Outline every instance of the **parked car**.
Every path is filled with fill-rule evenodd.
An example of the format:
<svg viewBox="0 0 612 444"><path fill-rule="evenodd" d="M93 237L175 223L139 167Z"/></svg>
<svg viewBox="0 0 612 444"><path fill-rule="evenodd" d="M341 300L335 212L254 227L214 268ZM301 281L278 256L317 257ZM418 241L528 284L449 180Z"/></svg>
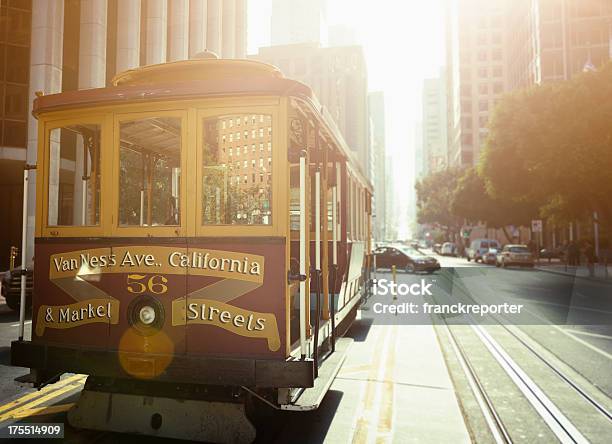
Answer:
<svg viewBox="0 0 612 444"><path fill-rule="evenodd" d="M434 253L441 254L441 252L442 244L438 243L437 243L433 245L433 249Z"/></svg>
<svg viewBox="0 0 612 444"><path fill-rule="evenodd" d="M1 293L5 299L7 306L11 309L16 311L19 310L21 294L21 275L20 273L21 267L17 267L6 272L2 278ZM27 305L31 304L31 300L33 285L33 275L32 270L28 270L26 276L26 297Z"/></svg>
<svg viewBox="0 0 612 444"><path fill-rule="evenodd" d="M563 246L559 246L555 248L549 248L551 249L545 248L541 249L539 253L539 257L543 259L563 259L565 256L567 247Z"/></svg>
<svg viewBox="0 0 612 444"><path fill-rule="evenodd" d="M408 273L422 272L431 273L441 268L439 263L435 258L428 256L413 248L399 245L394 245L378 248L374 252L377 268L383 268L390 269L394 266L399 270L403 270Z"/></svg>
<svg viewBox="0 0 612 444"><path fill-rule="evenodd" d="M485 239L476 239L471 242L469 247L466 252L468 262L474 260L475 262L482 261L483 255L489 251L489 249L499 249L499 245L497 241L493 239Z"/></svg>
<svg viewBox="0 0 612 444"><path fill-rule="evenodd" d="M489 249L482 257L482 262L488 265L495 265L497 260L497 256L499 252L496 248L489 248Z"/></svg>
<svg viewBox="0 0 612 444"><path fill-rule="evenodd" d="M526 245L510 244L505 246L497 256L496 263L497 267L504 267L512 265L517 265L521 266L534 267L534 256Z"/></svg>
<svg viewBox="0 0 612 444"><path fill-rule="evenodd" d="M446 256L455 256L456 252L455 245L450 242L446 242L442 245L440 254Z"/></svg>

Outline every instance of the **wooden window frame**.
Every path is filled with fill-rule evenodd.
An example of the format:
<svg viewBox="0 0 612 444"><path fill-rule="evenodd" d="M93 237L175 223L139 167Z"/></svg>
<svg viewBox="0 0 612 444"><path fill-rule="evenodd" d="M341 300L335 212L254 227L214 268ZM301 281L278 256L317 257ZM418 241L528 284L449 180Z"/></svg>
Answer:
<svg viewBox="0 0 612 444"><path fill-rule="evenodd" d="M108 196L109 182L113 178L107 173L111 172L113 152L110 146L112 139L112 119L110 115L103 113L95 113L88 116L39 121L39 138L43 137L43 143L39 143L39 157L42 161L41 169L37 168L39 179L37 187L37 195L43 197L38 199L37 210L37 225L42 228L36 232L45 237L97 237L104 236L110 214L108 202ZM100 180L99 211L100 217L98 225L90 226L73 225L53 226L48 224L49 193L48 195L50 156L50 135L52 130L79 124L95 124L100 126Z"/></svg>
<svg viewBox="0 0 612 444"><path fill-rule="evenodd" d="M190 213L187 204L187 183L191 176L188 167L190 158L188 134L190 123L187 108L177 109L159 109L131 112L119 112L114 114L114 141L113 148L114 156L112 180L112 207L113 219L111 225L111 235L127 237L178 237L187 235L187 229ZM153 117L177 117L181 119L181 145L180 149L181 161L180 206L180 226L119 226L119 197L120 189L119 185L120 141L120 126L122 122L126 122L145 119Z"/></svg>

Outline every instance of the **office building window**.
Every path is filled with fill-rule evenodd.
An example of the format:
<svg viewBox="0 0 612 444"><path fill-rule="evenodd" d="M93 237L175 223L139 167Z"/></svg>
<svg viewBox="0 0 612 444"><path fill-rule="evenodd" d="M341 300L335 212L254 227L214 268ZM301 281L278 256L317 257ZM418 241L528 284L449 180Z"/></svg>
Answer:
<svg viewBox="0 0 612 444"><path fill-rule="evenodd" d="M25 1L15 1L9 2L3 1L0 11L0 146L9 147L27 147L28 92L30 59L31 7L31 2Z"/></svg>

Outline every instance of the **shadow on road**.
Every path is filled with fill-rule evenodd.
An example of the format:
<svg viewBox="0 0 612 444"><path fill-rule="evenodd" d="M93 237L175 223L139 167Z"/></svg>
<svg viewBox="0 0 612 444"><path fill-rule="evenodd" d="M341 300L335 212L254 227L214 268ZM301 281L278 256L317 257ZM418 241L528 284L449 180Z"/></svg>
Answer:
<svg viewBox="0 0 612 444"><path fill-rule="evenodd" d="M345 336L351 338L356 342L366 342L371 327L374 319L368 318L364 319L356 320L351 326L348 330Z"/></svg>

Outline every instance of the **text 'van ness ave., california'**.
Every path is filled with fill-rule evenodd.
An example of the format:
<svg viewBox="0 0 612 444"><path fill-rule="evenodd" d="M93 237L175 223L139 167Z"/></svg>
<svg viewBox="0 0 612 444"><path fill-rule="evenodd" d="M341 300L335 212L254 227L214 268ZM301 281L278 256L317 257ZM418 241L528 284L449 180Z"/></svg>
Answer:
<svg viewBox="0 0 612 444"><path fill-rule="evenodd" d="M63 275L108 273L140 270L150 268L172 273L173 269L195 269L214 272L222 272L257 277L263 275L263 257L236 252L196 249L189 251L171 249L167 247L155 247L134 246L109 249L105 248L61 253L52 256L51 269L53 274Z"/></svg>

